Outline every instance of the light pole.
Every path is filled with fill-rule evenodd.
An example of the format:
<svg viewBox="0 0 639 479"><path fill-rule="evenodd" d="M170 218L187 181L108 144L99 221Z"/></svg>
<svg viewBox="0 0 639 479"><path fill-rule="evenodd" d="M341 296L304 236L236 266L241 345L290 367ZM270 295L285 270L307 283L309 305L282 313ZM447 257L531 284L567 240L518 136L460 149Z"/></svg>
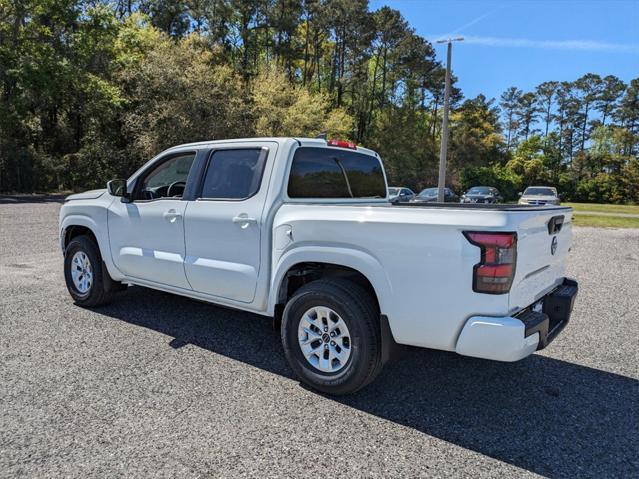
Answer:
<svg viewBox="0 0 639 479"><path fill-rule="evenodd" d="M443 113L442 130L440 154L439 174L438 181L438 202L445 202L445 197L444 193L445 185L447 148L448 136L448 121L449 107L451 67L452 42L457 41L463 41L463 37L455 37L436 41L437 44L447 43L447 62L445 80L444 107Z"/></svg>

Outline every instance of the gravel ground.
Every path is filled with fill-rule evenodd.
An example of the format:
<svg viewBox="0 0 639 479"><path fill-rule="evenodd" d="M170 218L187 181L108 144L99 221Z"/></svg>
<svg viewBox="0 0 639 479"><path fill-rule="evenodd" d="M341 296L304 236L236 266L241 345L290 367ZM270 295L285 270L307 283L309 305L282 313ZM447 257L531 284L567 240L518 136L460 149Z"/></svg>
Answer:
<svg viewBox="0 0 639 479"><path fill-rule="evenodd" d="M639 230L575 229L569 268L581 285L571 324L548 349L516 364L499 364L435 351L407 349L400 359L388 365L375 383L356 395L337 400L307 390L293 378L283 356L278 337L266 319L138 287L130 287L114 304L91 311L75 306L65 290L56 230L58 202L0 204L0 477L44 476L219 477L249 476L484 477L638 477L639 368L637 324L639 313Z"/></svg>

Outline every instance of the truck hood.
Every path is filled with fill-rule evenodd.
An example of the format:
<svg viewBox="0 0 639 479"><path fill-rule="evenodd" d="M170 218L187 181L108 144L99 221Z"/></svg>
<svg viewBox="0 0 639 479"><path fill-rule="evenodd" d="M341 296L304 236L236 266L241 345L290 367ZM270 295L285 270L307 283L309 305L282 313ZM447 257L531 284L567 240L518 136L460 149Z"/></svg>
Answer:
<svg viewBox="0 0 639 479"><path fill-rule="evenodd" d="M92 190L80 193L70 195L65 198L65 201L78 200L92 199L96 199L103 195L106 191L106 189L95 189L97 190Z"/></svg>

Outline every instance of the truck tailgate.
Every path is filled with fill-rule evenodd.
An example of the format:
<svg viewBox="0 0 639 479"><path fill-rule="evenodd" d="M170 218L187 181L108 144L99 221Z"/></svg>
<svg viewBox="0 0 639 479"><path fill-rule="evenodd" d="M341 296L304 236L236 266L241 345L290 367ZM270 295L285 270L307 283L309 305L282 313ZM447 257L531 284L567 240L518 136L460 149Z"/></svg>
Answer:
<svg viewBox="0 0 639 479"><path fill-rule="evenodd" d="M531 305L549 291L561 284L565 275L565 270L568 253L571 247L572 237L572 208L549 208L530 212L524 212L513 215L513 220L518 223L514 229L517 233L517 256L515 277L509 295L509 307L511 312L516 311Z"/></svg>

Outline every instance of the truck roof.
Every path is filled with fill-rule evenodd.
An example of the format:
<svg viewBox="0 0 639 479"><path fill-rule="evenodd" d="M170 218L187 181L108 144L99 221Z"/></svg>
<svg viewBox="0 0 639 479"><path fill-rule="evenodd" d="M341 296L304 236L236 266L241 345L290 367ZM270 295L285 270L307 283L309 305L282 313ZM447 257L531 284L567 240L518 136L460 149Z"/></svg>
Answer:
<svg viewBox="0 0 639 479"><path fill-rule="evenodd" d="M319 138L291 137L249 137L247 138L239 138L216 140L209 140L182 144L174 146L166 150L167 151L189 147L204 147L212 145L229 143L266 141L275 142L279 144L289 141L296 141L300 146L321 147L328 147L327 140ZM375 156L379 158L379 155L374 151L358 145L355 151ZM338 148L340 147L331 146L331 148Z"/></svg>

